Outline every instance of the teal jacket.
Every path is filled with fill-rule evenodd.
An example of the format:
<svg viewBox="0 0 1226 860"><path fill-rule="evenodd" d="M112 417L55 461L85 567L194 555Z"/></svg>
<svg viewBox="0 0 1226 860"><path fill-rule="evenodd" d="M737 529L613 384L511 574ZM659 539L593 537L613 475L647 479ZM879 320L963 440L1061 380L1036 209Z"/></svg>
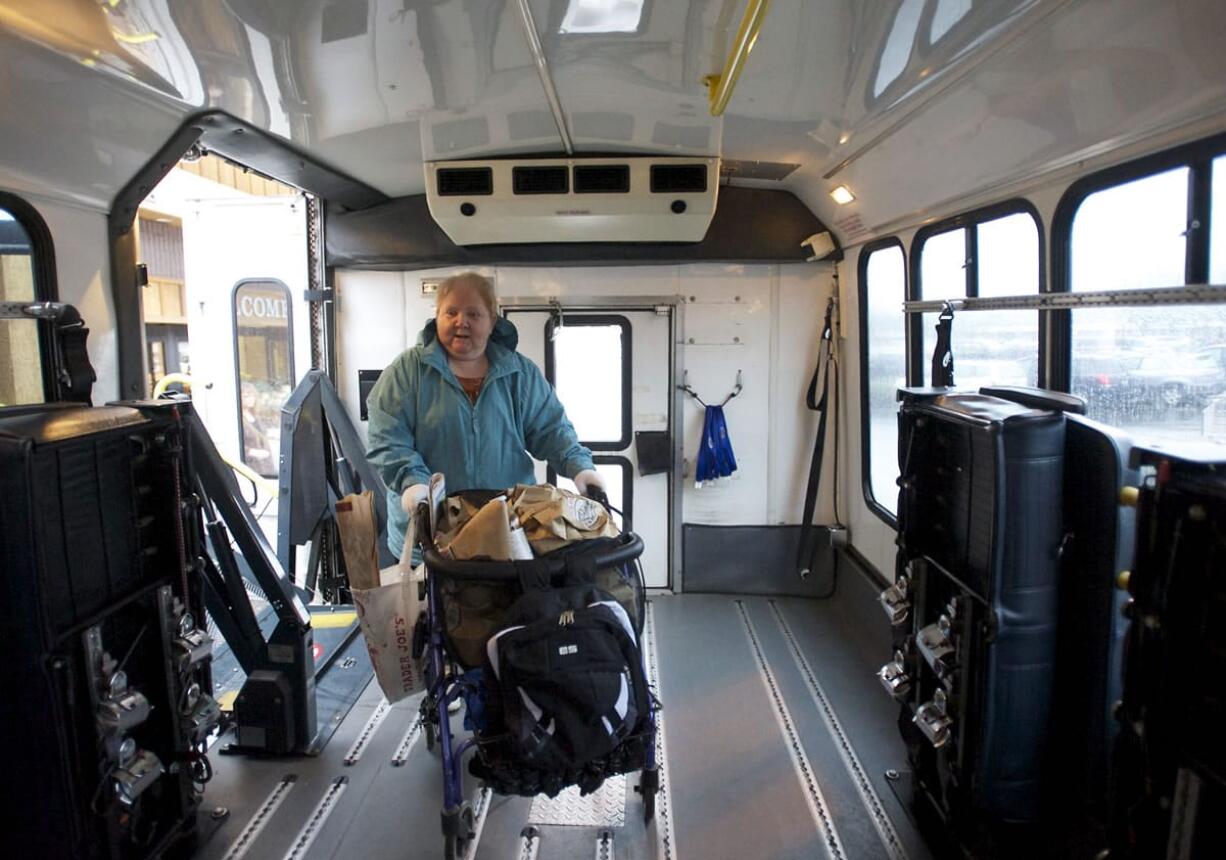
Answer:
<svg viewBox="0 0 1226 860"><path fill-rule="evenodd" d="M515 351L519 337L513 324L499 317L486 347L489 369L475 405L469 400L448 365L446 352L438 341L434 319L426 323L417 346L402 353L382 374L368 397L368 459L379 471L388 489L388 548L399 558L408 519L399 500L404 489L416 483L426 484L434 471L445 474L447 492L477 488L507 488L519 483L535 483L532 457L548 462L556 472L568 478L593 466L591 451L580 444L559 400L535 363Z"/></svg>

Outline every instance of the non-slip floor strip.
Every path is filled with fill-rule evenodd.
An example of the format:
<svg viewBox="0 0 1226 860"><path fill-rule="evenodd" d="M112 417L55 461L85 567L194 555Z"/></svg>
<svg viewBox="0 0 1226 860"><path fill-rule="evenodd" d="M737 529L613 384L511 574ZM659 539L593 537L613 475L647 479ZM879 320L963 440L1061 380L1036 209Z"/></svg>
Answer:
<svg viewBox="0 0 1226 860"><path fill-rule="evenodd" d="M422 719L418 716L404 735L390 761L391 765L395 767L401 767L406 763L411 752L422 732Z"/></svg>
<svg viewBox="0 0 1226 860"><path fill-rule="evenodd" d="M222 860L241 860L266 826L297 781L296 775L290 773L276 785L231 845Z"/></svg>
<svg viewBox="0 0 1226 860"><path fill-rule="evenodd" d="M487 787L481 789L473 806L474 824L474 834L465 851L465 860L471 860L475 858L493 797L493 790Z"/></svg>
<svg viewBox="0 0 1226 860"><path fill-rule="evenodd" d="M596 860L614 860L615 856L613 831L605 829L601 831L597 836L594 856Z"/></svg>
<svg viewBox="0 0 1226 860"><path fill-rule="evenodd" d="M774 599L769 604L780 630L787 641L796 665L805 681L814 702L837 746L840 755L851 776L859 794L866 807L891 860L909 860L909 856L897 832L885 811L883 805L844 730L830 701L803 653L793 632Z"/></svg>
<svg viewBox="0 0 1226 860"><path fill-rule="evenodd" d="M520 847L517 856L517 860L537 860L541 838L538 828L531 826L527 826L521 831L520 838Z"/></svg>
<svg viewBox="0 0 1226 860"><path fill-rule="evenodd" d="M664 711L663 706L656 714L656 760L659 777L659 785L655 805L655 823L657 846L657 860L673 860L677 857L676 840L671 811ZM644 642L649 686L660 698L659 673L654 618L654 604L648 600L644 630Z"/></svg>
<svg viewBox="0 0 1226 860"><path fill-rule="evenodd" d="M846 855L836 829L829 809L791 715L763 651L755 628L741 600L735 600L752 650L755 656L761 678L772 700L775 716L788 743L788 751L804 791L804 797L813 817L814 823L833 860L846 860Z"/></svg>
<svg viewBox="0 0 1226 860"><path fill-rule="evenodd" d="M348 751L343 761L343 765L350 766L358 761L379 727L391 711L391 707L386 698L382 698L374 711Z"/></svg>
<svg viewBox="0 0 1226 860"><path fill-rule="evenodd" d="M341 776L334 779L284 856L282 860L297 860L305 856L332 812L348 784L348 777Z"/></svg>

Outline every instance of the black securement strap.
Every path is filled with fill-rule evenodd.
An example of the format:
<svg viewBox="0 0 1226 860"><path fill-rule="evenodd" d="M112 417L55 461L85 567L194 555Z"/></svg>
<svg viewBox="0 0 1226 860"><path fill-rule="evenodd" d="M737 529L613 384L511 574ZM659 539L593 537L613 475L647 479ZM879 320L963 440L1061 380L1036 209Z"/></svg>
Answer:
<svg viewBox="0 0 1226 860"><path fill-rule="evenodd" d="M824 454L824 444L826 435L830 381L830 370L833 354L833 338L832 321L835 301L832 296L827 303L823 327L819 342L818 359L806 396L807 408L820 414L809 473L796 560L797 573L804 580L811 571L816 547L816 529L813 522Z"/></svg>
<svg viewBox="0 0 1226 860"><path fill-rule="evenodd" d="M939 316L936 328L937 337L931 363L931 386L936 387L948 387L954 385L954 360L952 350L952 325L954 314L951 303L946 302Z"/></svg>

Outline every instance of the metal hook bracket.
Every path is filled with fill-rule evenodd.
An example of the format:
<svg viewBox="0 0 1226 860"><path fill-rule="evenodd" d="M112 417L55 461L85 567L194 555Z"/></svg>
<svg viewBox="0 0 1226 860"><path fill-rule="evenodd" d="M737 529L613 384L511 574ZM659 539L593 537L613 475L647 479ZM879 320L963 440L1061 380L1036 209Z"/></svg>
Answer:
<svg viewBox="0 0 1226 860"><path fill-rule="evenodd" d="M688 383L688 370L683 372L683 384L675 386L677 389L683 391L694 399L702 406L707 407L708 405ZM742 371L738 368L734 389L720 402L719 406L723 407L732 399L739 395L743 389L742 378Z"/></svg>

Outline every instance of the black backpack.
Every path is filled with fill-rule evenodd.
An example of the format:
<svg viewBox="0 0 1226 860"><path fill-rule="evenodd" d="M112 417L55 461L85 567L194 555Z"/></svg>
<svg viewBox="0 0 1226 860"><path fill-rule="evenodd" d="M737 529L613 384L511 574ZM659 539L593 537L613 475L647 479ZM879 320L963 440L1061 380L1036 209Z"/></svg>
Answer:
<svg viewBox="0 0 1226 860"><path fill-rule="evenodd" d="M610 753L629 737L645 729L651 705L635 628L624 608L607 593L586 585L547 590L533 589L522 595L508 611L507 626L487 640L485 672L491 715L500 721L522 763L553 772L573 770Z"/></svg>

